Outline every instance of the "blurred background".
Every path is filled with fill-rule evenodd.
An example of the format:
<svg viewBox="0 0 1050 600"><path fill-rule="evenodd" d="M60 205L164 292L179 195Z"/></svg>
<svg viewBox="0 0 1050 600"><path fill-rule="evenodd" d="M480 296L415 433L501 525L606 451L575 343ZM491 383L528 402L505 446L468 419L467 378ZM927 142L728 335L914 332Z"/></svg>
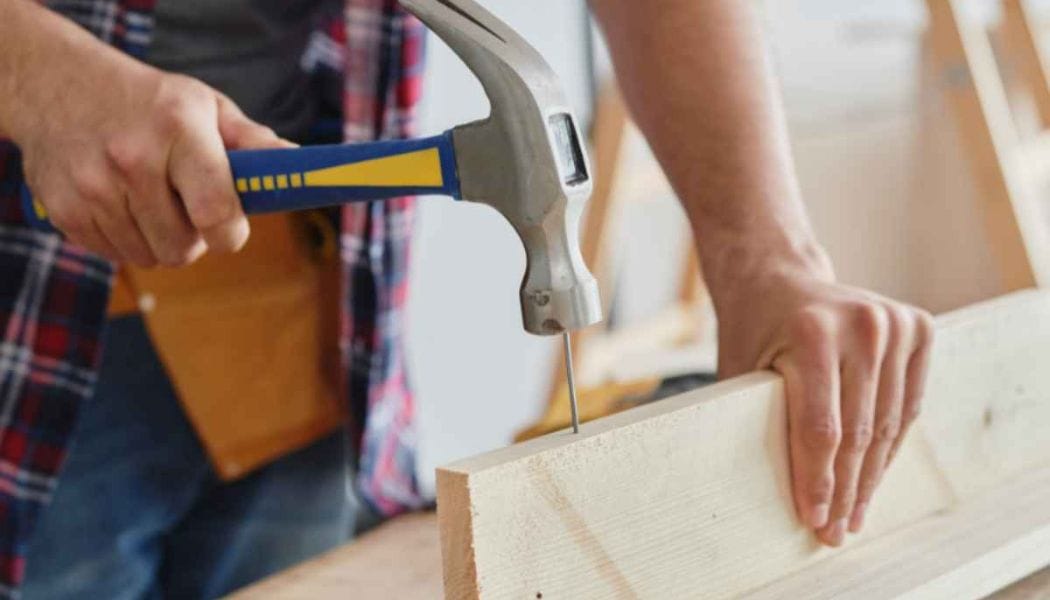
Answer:
<svg viewBox="0 0 1050 600"><path fill-rule="evenodd" d="M782 89L804 198L819 236L832 255L840 280L877 290L940 312L1002 293L1003 285L986 231L965 147L946 99L941 71L931 67L926 38L927 9L921 0L844 1L840 0L767 0L761 3L770 49ZM409 314L409 363L420 410L421 457L418 475L425 490L432 492L435 466L506 444L544 413L560 353L558 340L527 336L520 326L517 292L524 268L524 254L510 226L488 207L428 199L420 202ZM681 286L679 265L665 259L688 246L682 213L637 134L629 134L615 176L614 194L624 197L619 216L611 227L615 241L615 318L617 328L647 321L674 303ZM536 45L563 79L581 123L590 123L612 76L598 32L593 29L582 0L486 0L482 3ZM481 87L448 48L431 35L423 133L430 134L488 113ZM714 370L714 336L709 309L697 301L701 333L681 360L696 370ZM978 0L966 4L967 18L979 27L997 22L1000 2ZM1031 103L1019 93L1011 97L1020 123ZM645 360L640 357L616 357L622 372ZM1050 17L1050 0L1042 0L1029 5ZM1009 79L1012 65L1005 60L1002 71Z"/></svg>

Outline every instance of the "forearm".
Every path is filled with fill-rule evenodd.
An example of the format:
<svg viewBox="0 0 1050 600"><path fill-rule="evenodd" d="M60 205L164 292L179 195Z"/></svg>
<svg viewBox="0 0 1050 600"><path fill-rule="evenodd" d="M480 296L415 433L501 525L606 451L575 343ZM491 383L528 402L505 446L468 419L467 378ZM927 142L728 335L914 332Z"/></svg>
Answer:
<svg viewBox="0 0 1050 600"><path fill-rule="evenodd" d="M141 68L142 64L124 56L96 39L77 25L29 0L0 0L0 82L0 137L14 137L40 119L42 111L56 111L62 103L85 101L71 96L70 91L103 81L115 82L117 78L110 76L112 69Z"/></svg>
<svg viewBox="0 0 1050 600"><path fill-rule="evenodd" d="M760 35L760 28L748 2L717 0L659 0L641 3L634 0L591 0L593 8L607 36L621 86L633 114L683 202L695 231L705 274L718 302L720 292L752 271L767 268L770 262L831 273L812 232L801 201L790 153L784 119Z"/></svg>

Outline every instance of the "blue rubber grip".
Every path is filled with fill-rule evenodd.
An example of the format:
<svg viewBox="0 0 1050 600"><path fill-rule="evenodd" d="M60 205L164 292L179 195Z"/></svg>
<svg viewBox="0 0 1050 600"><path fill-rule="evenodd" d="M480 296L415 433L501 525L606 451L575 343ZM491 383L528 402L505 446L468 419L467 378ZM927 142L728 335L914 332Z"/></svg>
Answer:
<svg viewBox="0 0 1050 600"><path fill-rule="evenodd" d="M451 131L438 136L408 140L396 140L344 145L328 145L283 149L232 151L228 153L235 186L245 212L251 214L291 211L329 206L351 202L375 200L411 195L443 195L461 199L460 186ZM23 185L21 199L26 220L32 227L43 230L53 230L41 208L34 203L29 189Z"/></svg>
<svg viewBox="0 0 1050 600"><path fill-rule="evenodd" d="M228 154L236 186L246 213L264 213L314 208L349 202L382 199L408 195L444 195L460 199L459 181L451 132L430 138L387 141L348 145L317 146L275 150L232 151Z"/></svg>

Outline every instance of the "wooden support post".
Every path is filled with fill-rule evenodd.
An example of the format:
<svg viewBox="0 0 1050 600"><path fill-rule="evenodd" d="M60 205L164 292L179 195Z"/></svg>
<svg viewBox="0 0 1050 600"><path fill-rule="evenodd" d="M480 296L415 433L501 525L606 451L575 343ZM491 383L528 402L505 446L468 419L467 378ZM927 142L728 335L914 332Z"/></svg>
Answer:
<svg viewBox="0 0 1050 600"><path fill-rule="evenodd" d="M1019 143L1004 85L989 41L984 31L965 22L959 0L925 0L930 16L930 35L932 47L940 66L940 80L953 111L964 143L969 153L973 173L984 200L984 211L989 241L999 260L1004 285L1008 291L1050 283L1050 245L1044 221L1031 196L1032 183L1028 177L1028 159Z"/></svg>
<svg viewBox="0 0 1050 600"><path fill-rule="evenodd" d="M1041 40L1040 29L1025 0L1003 0L1002 39L1015 63L1025 90L1031 94L1043 128L1050 127L1050 69L1050 59Z"/></svg>
<svg viewBox="0 0 1050 600"><path fill-rule="evenodd" d="M940 316L924 410L877 493L864 534L839 551L822 550L795 517L790 494L783 381L772 373L757 373L585 424L579 435L561 432L453 464L438 471L438 501L446 596L450 598L729 598L761 593L766 597L815 597L816 580L848 597L976 598L988 592L989 581L999 588L1050 562L1050 368L1050 293L1027 291ZM904 562L903 582L886 587L882 579L850 575L855 568L881 574L892 561ZM820 571L822 558L849 567Z"/></svg>

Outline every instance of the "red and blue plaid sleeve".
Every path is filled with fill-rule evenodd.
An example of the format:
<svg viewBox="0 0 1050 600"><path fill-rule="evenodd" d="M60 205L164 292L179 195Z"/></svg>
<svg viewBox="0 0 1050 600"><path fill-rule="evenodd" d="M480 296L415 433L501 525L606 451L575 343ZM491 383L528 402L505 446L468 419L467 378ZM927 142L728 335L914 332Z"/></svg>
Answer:
<svg viewBox="0 0 1050 600"><path fill-rule="evenodd" d="M100 340L112 273L110 264L65 243L57 235L34 231L25 226L18 201L18 186L21 180L18 154L12 145L0 141L0 326L4 327L0 343L0 597L14 597L23 576L25 549L36 517L49 500L81 405L93 392L100 352Z"/></svg>

